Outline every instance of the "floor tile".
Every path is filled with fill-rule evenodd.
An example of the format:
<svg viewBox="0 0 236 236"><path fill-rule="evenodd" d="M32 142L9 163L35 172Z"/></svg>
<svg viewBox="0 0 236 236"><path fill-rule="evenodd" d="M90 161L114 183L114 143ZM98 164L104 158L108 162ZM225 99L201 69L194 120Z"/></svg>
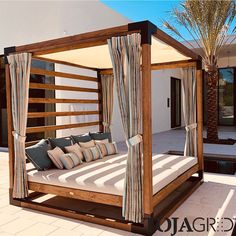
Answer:
<svg viewBox="0 0 236 236"><path fill-rule="evenodd" d="M15 235L20 236L45 236L49 234L57 229L57 227L50 225L41 223L37 223Z"/></svg>
<svg viewBox="0 0 236 236"><path fill-rule="evenodd" d="M15 234L19 232L28 228L34 224L35 224L35 222L31 220L21 219L18 218L18 219L12 221L6 224L1 227L1 230L7 233Z"/></svg>
<svg viewBox="0 0 236 236"><path fill-rule="evenodd" d="M81 236L83 235L81 232L81 234L77 231L71 231L67 229L59 228L61 229L58 229L47 235L50 236Z"/></svg>

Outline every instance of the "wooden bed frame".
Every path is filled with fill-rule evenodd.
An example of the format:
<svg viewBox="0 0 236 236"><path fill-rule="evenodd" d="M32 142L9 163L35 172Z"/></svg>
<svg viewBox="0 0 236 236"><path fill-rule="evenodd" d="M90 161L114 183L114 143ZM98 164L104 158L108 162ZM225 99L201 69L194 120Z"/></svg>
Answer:
<svg viewBox="0 0 236 236"><path fill-rule="evenodd" d="M84 92L98 93L98 100L78 99L68 99L30 98L28 103L92 103L99 104L98 110L92 111L64 112L37 112L28 114L28 120L39 117L60 116L69 116L90 115L99 114L99 120L95 122L82 123L37 127L27 127L27 133L33 133L72 128L85 127L99 125L99 130L103 132L102 119L102 106L101 99L102 95L100 75L112 73L112 69L94 69L63 61L43 59L38 56L43 54L107 44L107 39L116 36L126 35L135 32L141 33L142 59L142 75L143 81L142 85L143 133L143 153L144 157L143 170L143 181L144 211L145 215L142 224L135 224L124 220L121 216L122 197L115 195L81 190L43 184L29 182L29 189L33 191L27 199L12 199L13 180L14 172L14 149L12 133L11 88L10 82L9 67L6 59L6 78L8 125L9 164L10 172L10 203L19 206L29 208L91 222L147 235L152 235L157 228L157 222L162 222L200 185L203 180L203 160L202 121L202 65L201 58L189 49L159 29L149 21L144 21L116 27L62 38L28 45L6 48L5 51L5 57L11 53L32 52L33 59L44 60L60 64L89 69L97 72L97 78L66 73L50 71L34 68L31 69L31 74L45 75L63 77L73 79L90 81L98 83L98 89L82 88L67 86L48 84L37 84L30 82L30 89L39 89L60 90ZM198 138L197 153L198 163L177 178L153 196L152 169L152 132L151 89L151 70L191 67L196 67L197 73L197 133ZM182 61L155 64L151 64L151 37L153 36L174 48L191 59ZM62 205L54 205L49 201L39 203L34 200L43 194L54 194L60 197L62 202L65 197L68 202L76 199L78 206L80 202L93 205L93 209L103 209L102 213L91 212L91 207L84 210L63 208ZM111 206L115 215L110 217ZM25 145L31 145L35 142L29 142ZM196 173L198 173L196 177L191 176ZM183 187L188 184L187 188Z"/></svg>

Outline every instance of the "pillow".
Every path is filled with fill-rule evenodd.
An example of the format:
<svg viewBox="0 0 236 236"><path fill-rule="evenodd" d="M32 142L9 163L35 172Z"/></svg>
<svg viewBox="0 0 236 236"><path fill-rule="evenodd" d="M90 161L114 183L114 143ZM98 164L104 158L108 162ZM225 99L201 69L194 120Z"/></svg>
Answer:
<svg viewBox="0 0 236 236"><path fill-rule="evenodd" d="M97 145L99 148L103 156L106 156L116 154L118 153L117 147L115 142L111 143L97 143Z"/></svg>
<svg viewBox="0 0 236 236"><path fill-rule="evenodd" d="M85 159L83 157L82 149L77 143L75 144L74 145L65 147L66 152L69 153L74 153L77 157L77 158L81 160Z"/></svg>
<svg viewBox="0 0 236 236"><path fill-rule="evenodd" d="M49 141L52 148L58 147L64 151L65 151L65 146L70 146L72 144L71 139L67 137L68 138L49 138Z"/></svg>
<svg viewBox="0 0 236 236"><path fill-rule="evenodd" d="M71 138L73 141L73 143L86 142L93 140L92 139L89 134L88 132L88 134L78 135L76 136L72 135Z"/></svg>
<svg viewBox="0 0 236 236"><path fill-rule="evenodd" d="M102 157L102 155L99 148L96 146L89 148L83 150L83 154L86 161L86 162L90 162L95 160L103 158Z"/></svg>
<svg viewBox="0 0 236 236"><path fill-rule="evenodd" d="M109 132L104 133L100 132L95 132L97 133L90 133L91 138L95 140L101 140L108 139L110 143L111 141L112 143L111 133Z"/></svg>
<svg viewBox="0 0 236 236"><path fill-rule="evenodd" d="M103 139L101 140L94 140L95 142L95 144L102 143L109 143L109 139Z"/></svg>
<svg viewBox="0 0 236 236"><path fill-rule="evenodd" d="M95 146L96 145L94 141L95 140L92 140L88 142L79 142L79 146L83 148L90 148Z"/></svg>
<svg viewBox="0 0 236 236"><path fill-rule="evenodd" d="M47 152L51 160L58 169L63 169L63 164L60 159L61 156L65 154L64 153L59 147L57 147L52 150L48 150Z"/></svg>
<svg viewBox="0 0 236 236"><path fill-rule="evenodd" d="M53 166L53 162L51 160L48 156L47 151L51 149L50 148L47 142L47 140L42 139L41 141L36 144L25 149L26 155L29 160L35 167L38 171L48 170L49 169Z"/></svg>
<svg viewBox="0 0 236 236"><path fill-rule="evenodd" d="M60 156L61 163L62 162L64 167L67 169L71 169L76 166L82 164L82 160L80 158L79 159L75 153L65 153L67 154L62 154L64 155Z"/></svg>

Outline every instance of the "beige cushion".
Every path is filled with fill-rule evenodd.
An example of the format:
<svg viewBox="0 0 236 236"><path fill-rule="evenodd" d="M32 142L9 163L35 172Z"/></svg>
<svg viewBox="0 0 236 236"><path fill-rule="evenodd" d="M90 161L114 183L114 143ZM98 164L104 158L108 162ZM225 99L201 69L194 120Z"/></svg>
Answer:
<svg viewBox="0 0 236 236"><path fill-rule="evenodd" d="M81 164L82 164L82 160L79 158L78 157L75 153L65 153L67 154L62 154L64 155L60 156L61 163L62 162L64 167L66 168L64 169L72 169L72 168Z"/></svg>
<svg viewBox="0 0 236 236"><path fill-rule="evenodd" d="M65 154L64 153L59 147L56 147L52 150L48 150L47 152L49 157L54 164L58 169L63 169L63 164L60 159L61 156Z"/></svg>
<svg viewBox="0 0 236 236"><path fill-rule="evenodd" d="M82 151L84 150L76 143L77 144L73 144L75 145L65 147L66 152L68 153L72 153L76 154L77 157L82 161L84 159Z"/></svg>
<svg viewBox="0 0 236 236"><path fill-rule="evenodd" d="M88 142L79 142L79 146L83 148L90 148L95 146L96 145L94 141L95 140L92 140Z"/></svg>
<svg viewBox="0 0 236 236"><path fill-rule="evenodd" d="M109 156L99 159L95 161L87 162L77 166L70 170L65 169L63 170L56 169L52 169L44 171L37 171L31 163L27 163L28 177L29 181L33 182L65 187L95 192L105 193L122 196L125 187L124 183L126 167L126 154L116 154L118 155ZM177 169L167 168L162 167L161 162L163 160L169 159L171 164L172 160L171 155L161 154L156 154L153 158L153 194L157 193L160 190L179 176L180 174ZM178 156L178 160L182 162L184 156ZM185 163L188 165L189 157L186 157ZM197 164L197 158L194 158L195 162L191 164ZM157 164L160 162L160 165Z"/></svg>
<svg viewBox="0 0 236 236"><path fill-rule="evenodd" d="M86 162L90 162L95 160L100 159L103 157L101 152L100 149L96 146L93 147L84 149L83 151L84 159L85 157Z"/></svg>
<svg viewBox="0 0 236 236"><path fill-rule="evenodd" d="M117 150L116 143L114 142L112 143L97 143L97 145L99 148L103 156L113 155L119 152Z"/></svg>

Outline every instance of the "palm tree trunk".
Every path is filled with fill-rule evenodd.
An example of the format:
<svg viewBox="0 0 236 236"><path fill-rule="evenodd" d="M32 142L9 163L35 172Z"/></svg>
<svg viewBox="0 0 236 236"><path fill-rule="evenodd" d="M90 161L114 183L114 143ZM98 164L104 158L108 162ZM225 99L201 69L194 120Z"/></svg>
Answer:
<svg viewBox="0 0 236 236"><path fill-rule="evenodd" d="M218 133L218 118L217 99L217 88L218 72L216 71L212 73L210 73L206 72L207 90L207 142L213 143L217 143L219 142Z"/></svg>

